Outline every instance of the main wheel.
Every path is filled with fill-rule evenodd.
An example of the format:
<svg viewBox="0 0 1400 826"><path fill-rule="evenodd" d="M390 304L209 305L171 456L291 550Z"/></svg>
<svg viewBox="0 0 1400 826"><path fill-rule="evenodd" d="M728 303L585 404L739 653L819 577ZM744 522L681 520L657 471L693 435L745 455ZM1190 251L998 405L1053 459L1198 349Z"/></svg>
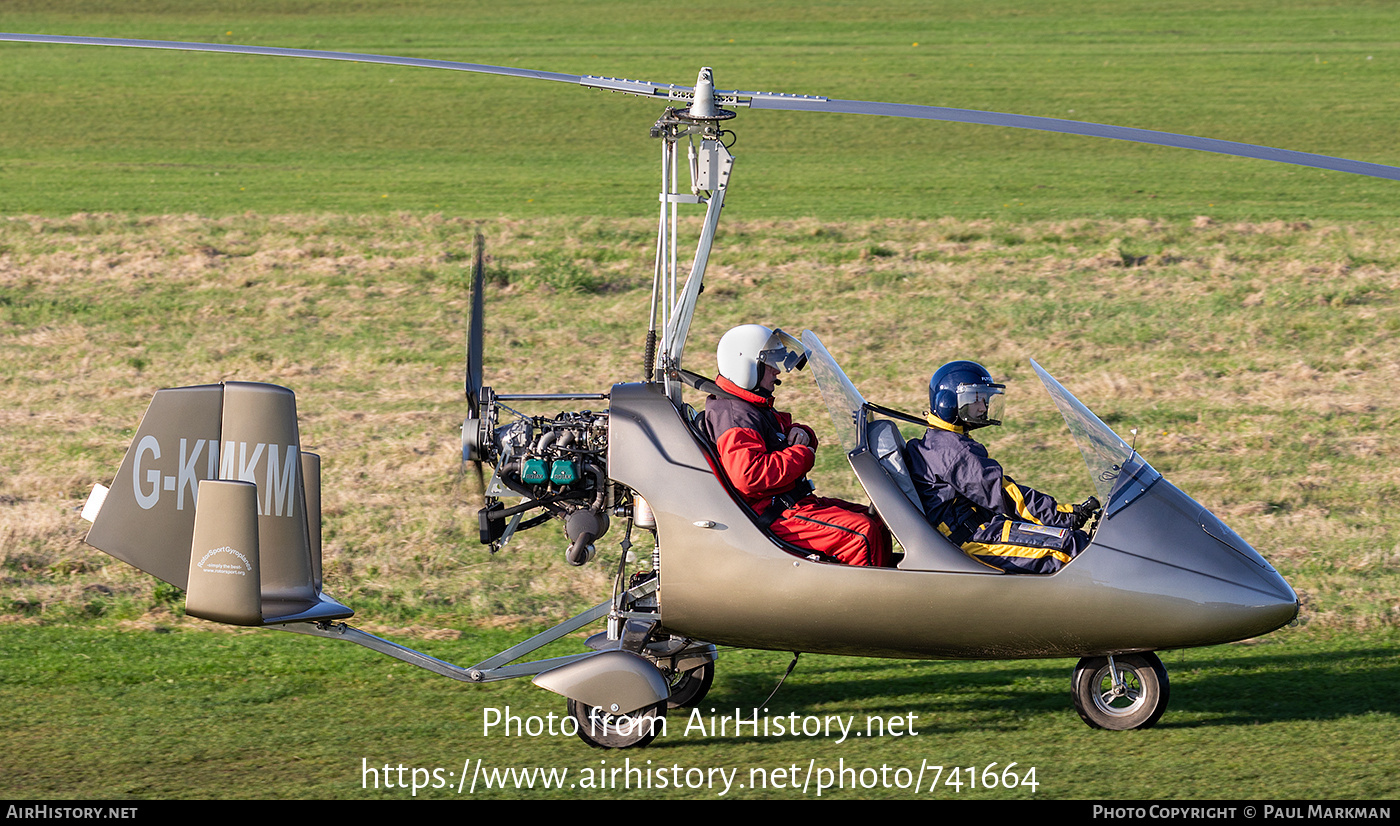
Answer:
<svg viewBox="0 0 1400 826"><path fill-rule="evenodd" d="M689 671L674 673L669 680L671 692L667 700L667 708L692 707L702 701L710 689L715 675L715 663L711 661Z"/></svg>
<svg viewBox="0 0 1400 826"><path fill-rule="evenodd" d="M567 703L567 712L577 723L579 738L592 747L619 749L643 746L651 742L664 728L666 705L664 701L627 714L612 714L595 707L568 698Z"/></svg>
<svg viewBox="0 0 1400 826"><path fill-rule="evenodd" d="M1107 657L1087 657L1080 660L1073 674L1073 697L1077 711L1086 724L1094 728L1113 730L1145 729L1154 725L1165 711L1169 697L1169 682L1167 673L1159 658L1152 652L1115 656L1113 663L1122 681L1115 681Z"/></svg>

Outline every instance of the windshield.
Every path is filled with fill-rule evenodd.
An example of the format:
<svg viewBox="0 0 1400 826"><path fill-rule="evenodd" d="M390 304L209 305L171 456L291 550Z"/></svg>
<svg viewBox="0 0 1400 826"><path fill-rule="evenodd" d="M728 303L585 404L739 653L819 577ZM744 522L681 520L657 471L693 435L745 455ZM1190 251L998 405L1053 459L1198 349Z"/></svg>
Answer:
<svg viewBox="0 0 1400 826"><path fill-rule="evenodd" d="M859 438L857 419L865 402L863 398L815 334L809 330L804 330L801 337L802 344L809 350L808 364L830 414L838 439L848 454L857 447Z"/></svg>
<svg viewBox="0 0 1400 826"><path fill-rule="evenodd" d="M1152 468L1123 440L1037 363L1032 358L1031 363L1060 411L1088 467L1098 498L1108 504L1117 487L1134 479L1139 492L1161 476ZM1113 504L1111 511L1127 503L1134 496L1128 496Z"/></svg>
<svg viewBox="0 0 1400 826"><path fill-rule="evenodd" d="M1061 413L1086 463L1098 498L1106 505L1106 513L1110 514L1130 502L1160 476L1130 446L1037 363L1032 359L1032 364ZM800 339L809 352L809 365L830 414L839 441L848 453L859 445L858 419L865 400L814 332L806 330Z"/></svg>

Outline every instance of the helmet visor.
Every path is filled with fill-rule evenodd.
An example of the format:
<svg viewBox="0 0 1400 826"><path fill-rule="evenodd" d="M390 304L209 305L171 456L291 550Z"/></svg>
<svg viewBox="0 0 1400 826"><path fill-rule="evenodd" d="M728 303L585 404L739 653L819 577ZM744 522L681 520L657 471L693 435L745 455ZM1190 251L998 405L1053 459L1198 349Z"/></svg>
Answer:
<svg viewBox="0 0 1400 826"><path fill-rule="evenodd" d="M971 425L1001 425L1005 397L1003 393L1004 385L996 384L962 384L957 387L958 420Z"/></svg>
<svg viewBox="0 0 1400 826"><path fill-rule="evenodd" d="M795 369L800 370L804 368L807 362L808 354L806 349L800 341L781 330L776 329L773 337L776 341L770 340L770 344L779 345L760 351L757 359L760 363L767 364L782 372L789 372Z"/></svg>

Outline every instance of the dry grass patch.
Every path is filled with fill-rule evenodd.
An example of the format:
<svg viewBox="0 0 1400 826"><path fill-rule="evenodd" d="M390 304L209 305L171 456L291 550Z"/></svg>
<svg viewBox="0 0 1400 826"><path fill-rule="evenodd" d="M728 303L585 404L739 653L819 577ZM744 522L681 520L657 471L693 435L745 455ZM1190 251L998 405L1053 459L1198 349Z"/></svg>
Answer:
<svg viewBox="0 0 1400 826"><path fill-rule="evenodd" d="M92 482L108 482L151 395L157 388L234 378L282 383L298 392L303 439L325 462L327 591L385 623L441 627L499 617L554 618L600 600L608 590L617 551L583 569L568 568L554 528L532 532L494 558L475 542L475 484L462 478L458 444L467 272L474 233L488 236L487 381L514 391L600 390L638 376L652 272L652 221L466 221L434 215L145 216L82 214L63 219L24 217L0 221L0 395L0 612L34 621L100 616L132 619L179 609L178 596L83 545L77 512ZM1067 499L1088 494L1077 454L1026 361L1034 356L1122 433L1136 426L1138 448L1177 484L1222 515L1308 593L1314 622L1341 628L1394 624L1395 612L1383 594L1399 592L1393 512L1400 496L1398 421L1400 238L1393 227L1219 222L1204 217L1193 221L877 221L847 224L811 220L735 222L722 230L688 348L688 367L711 373L713 342L733 324L756 321L816 330L869 398L916 413L925 408L927 375L947 358L976 358L1010 381L1008 426L989 434L990 446L1014 475ZM784 404L835 443L816 388L802 376L781 388ZM862 495L836 451L826 450L816 471L820 490L833 495Z"/></svg>

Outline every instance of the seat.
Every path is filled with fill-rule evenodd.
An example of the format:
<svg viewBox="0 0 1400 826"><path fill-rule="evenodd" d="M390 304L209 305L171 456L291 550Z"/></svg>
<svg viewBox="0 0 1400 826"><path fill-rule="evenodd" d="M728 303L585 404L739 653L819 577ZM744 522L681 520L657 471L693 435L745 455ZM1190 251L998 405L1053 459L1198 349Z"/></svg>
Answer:
<svg viewBox="0 0 1400 826"><path fill-rule="evenodd" d="M904 556L897 566L900 570L921 570L989 574L1004 573L969 556L930 525L925 517L919 496L908 471L904 450L905 442L895 423L888 419L874 419L865 426L864 443L851 452L850 459L853 469L887 525L904 550Z"/></svg>
<svg viewBox="0 0 1400 826"><path fill-rule="evenodd" d="M867 436L872 451L887 475L893 478L910 503L916 507L923 508L921 502L908 471L904 453L905 440L893 421L886 419L877 419L868 425Z"/></svg>

